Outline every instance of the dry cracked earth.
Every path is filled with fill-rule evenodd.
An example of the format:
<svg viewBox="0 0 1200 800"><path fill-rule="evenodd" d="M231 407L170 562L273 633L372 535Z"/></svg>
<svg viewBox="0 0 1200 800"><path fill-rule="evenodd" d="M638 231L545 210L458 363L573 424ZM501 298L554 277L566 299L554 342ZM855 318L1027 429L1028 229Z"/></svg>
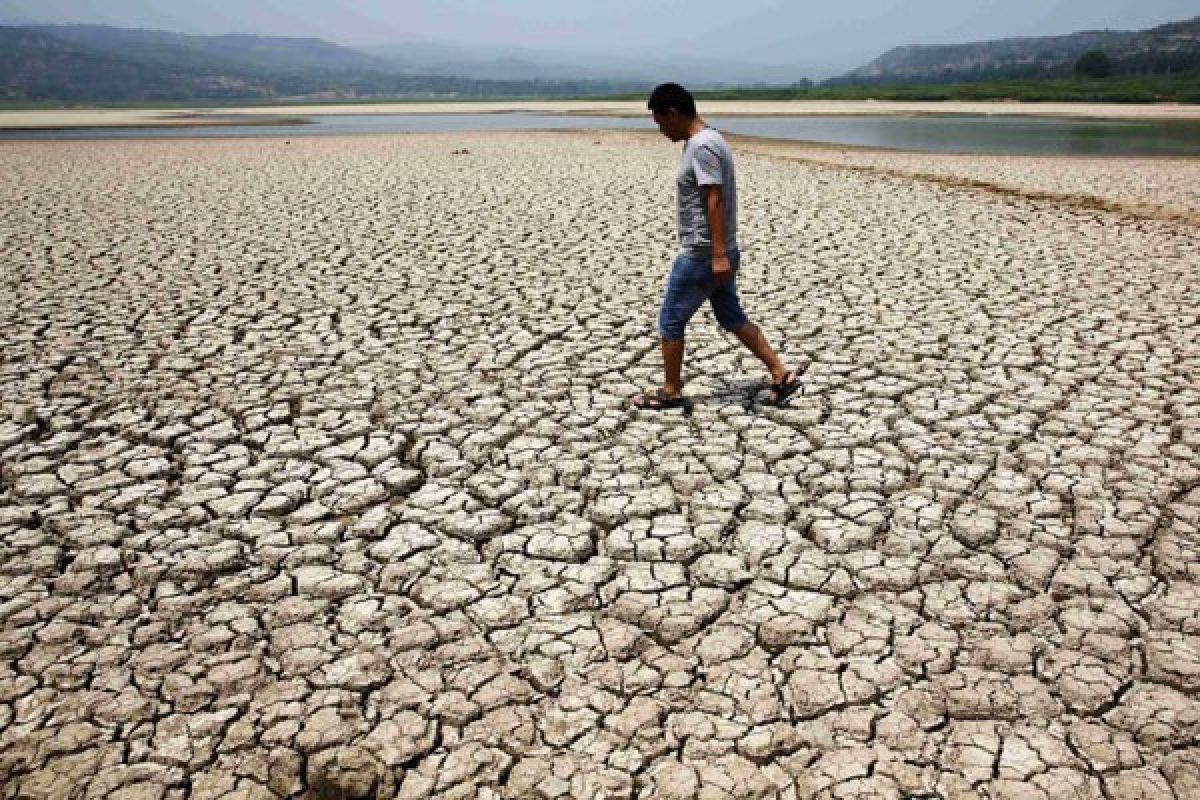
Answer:
<svg viewBox="0 0 1200 800"><path fill-rule="evenodd" d="M765 407L763 370L702 311L688 333L690 414L631 412L628 397L659 380L654 315L673 247L673 146L619 133L3 144L0 154L0 694L0 799L255 800L274 798L1086 798L1200 798L1200 243L1194 227L747 153L740 160L744 304L805 380L788 408Z"/></svg>

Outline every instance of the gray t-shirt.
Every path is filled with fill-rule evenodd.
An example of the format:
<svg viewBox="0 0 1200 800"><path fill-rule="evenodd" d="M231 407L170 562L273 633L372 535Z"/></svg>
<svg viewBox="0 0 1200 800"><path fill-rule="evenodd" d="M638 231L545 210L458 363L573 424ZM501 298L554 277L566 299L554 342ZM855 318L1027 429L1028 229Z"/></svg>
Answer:
<svg viewBox="0 0 1200 800"><path fill-rule="evenodd" d="M728 144L719 132L712 128L706 128L686 141L677 173L677 222L681 248L686 256L711 257L712 239L706 212L704 186L721 185L725 204L726 242L727 249L737 248L736 186L733 156Z"/></svg>

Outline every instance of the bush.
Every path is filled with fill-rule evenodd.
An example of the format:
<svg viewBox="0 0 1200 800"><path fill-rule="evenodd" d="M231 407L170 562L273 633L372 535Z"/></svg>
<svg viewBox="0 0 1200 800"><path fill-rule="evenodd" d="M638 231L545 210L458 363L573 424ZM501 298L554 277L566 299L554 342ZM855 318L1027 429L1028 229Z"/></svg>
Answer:
<svg viewBox="0 0 1200 800"><path fill-rule="evenodd" d="M1112 64L1107 54L1100 50L1094 50L1084 53L1077 61L1073 70L1077 76L1091 78L1108 78L1112 73Z"/></svg>

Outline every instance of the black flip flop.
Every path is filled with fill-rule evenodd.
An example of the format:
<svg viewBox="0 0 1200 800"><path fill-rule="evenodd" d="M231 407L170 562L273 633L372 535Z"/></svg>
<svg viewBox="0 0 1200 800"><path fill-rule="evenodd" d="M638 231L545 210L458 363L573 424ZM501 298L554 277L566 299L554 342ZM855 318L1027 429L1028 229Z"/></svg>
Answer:
<svg viewBox="0 0 1200 800"><path fill-rule="evenodd" d="M777 407L781 407L785 405L787 401L800 387L800 378L797 372L793 370L785 374L784 378L781 382L770 385L769 389L774 395L774 401L768 397L767 404Z"/></svg>
<svg viewBox="0 0 1200 800"><path fill-rule="evenodd" d="M652 393L647 393L639 395L632 400L632 405L636 408L644 410L667 410L675 408L686 408L687 402L683 396L673 396L668 394L661 388Z"/></svg>

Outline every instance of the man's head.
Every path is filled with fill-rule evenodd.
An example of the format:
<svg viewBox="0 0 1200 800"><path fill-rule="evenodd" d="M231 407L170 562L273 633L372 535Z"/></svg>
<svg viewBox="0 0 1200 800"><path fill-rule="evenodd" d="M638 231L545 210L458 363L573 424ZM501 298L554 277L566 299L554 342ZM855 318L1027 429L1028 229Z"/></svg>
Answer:
<svg viewBox="0 0 1200 800"><path fill-rule="evenodd" d="M682 141L688 139L689 131L697 115L694 98L685 88L675 83L666 83L658 86L652 91L647 104L661 133L672 141Z"/></svg>

